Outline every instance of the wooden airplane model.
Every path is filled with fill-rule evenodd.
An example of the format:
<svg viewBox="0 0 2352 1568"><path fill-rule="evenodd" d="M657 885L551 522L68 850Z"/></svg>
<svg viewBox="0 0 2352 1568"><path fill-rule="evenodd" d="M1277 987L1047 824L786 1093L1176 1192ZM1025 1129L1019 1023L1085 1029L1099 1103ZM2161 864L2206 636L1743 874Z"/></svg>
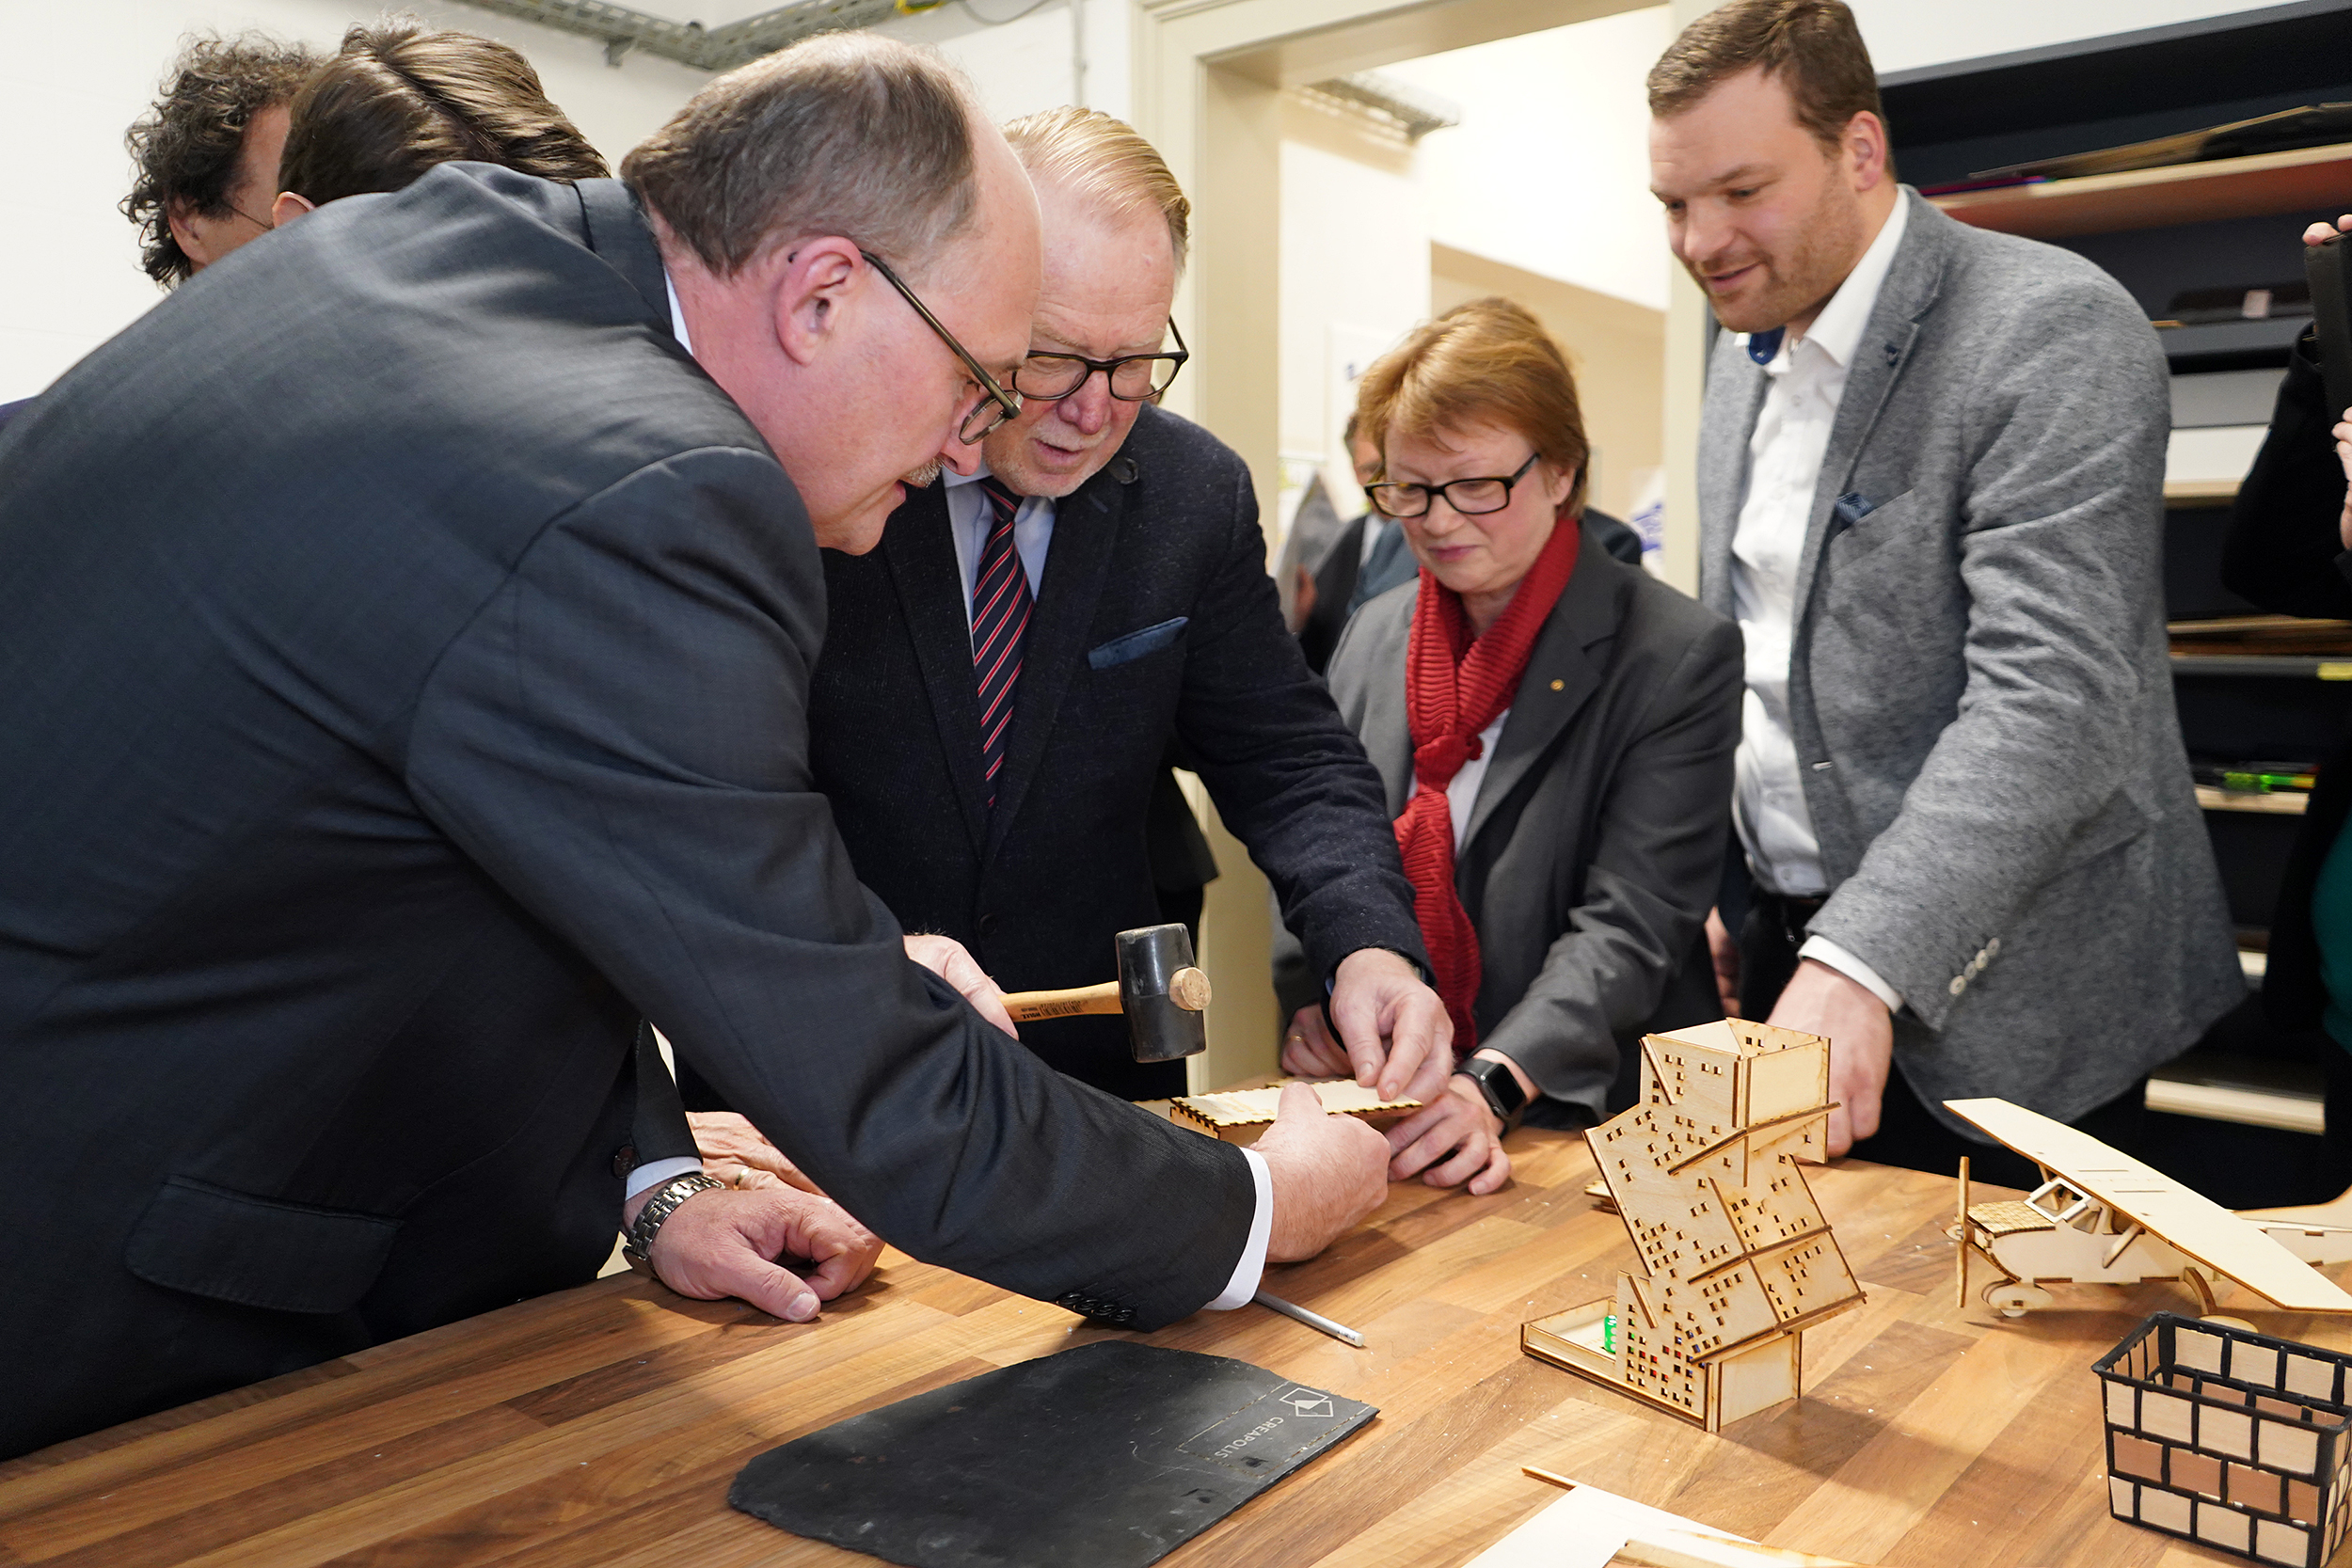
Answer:
<svg viewBox="0 0 2352 1568"><path fill-rule="evenodd" d="M2155 1170L2072 1128L1997 1098L1947 1101L1946 1107L2038 1164L2043 1182L2021 1201L1972 1203L1966 1162L1959 1176L1956 1288L1959 1305L1967 1305L1972 1258L1990 1266L1994 1276L1979 1292L1983 1303L2011 1318L2054 1302L2046 1284L2123 1284L2179 1279L2195 1291L2202 1314L2214 1313L2219 1294L2234 1283L2283 1310L2352 1313L2352 1297L2310 1265L2352 1261L2352 1192L2319 1208L2233 1213Z"/></svg>

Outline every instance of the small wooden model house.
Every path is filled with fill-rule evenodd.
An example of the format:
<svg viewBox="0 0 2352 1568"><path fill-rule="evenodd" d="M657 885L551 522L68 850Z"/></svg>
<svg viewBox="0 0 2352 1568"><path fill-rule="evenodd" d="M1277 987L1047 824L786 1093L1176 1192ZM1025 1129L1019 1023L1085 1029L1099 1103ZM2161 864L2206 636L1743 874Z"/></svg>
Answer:
<svg viewBox="0 0 2352 1568"><path fill-rule="evenodd" d="M2208 1322L2161 1312L2147 1319L2094 1368L2104 1386L2112 1515L2267 1563L2317 1568L2334 1556L2352 1515L2352 1357Z"/></svg>
<svg viewBox="0 0 2352 1568"><path fill-rule="evenodd" d="M1736 1019L1643 1039L1642 1103L1587 1132L1601 1176L1633 1242L1642 1272L1618 1275L1616 1296L1524 1325L1523 1347L1540 1357L1714 1430L1799 1393L1802 1329L1864 1300L1799 1168L1823 1158L1829 1040Z"/></svg>

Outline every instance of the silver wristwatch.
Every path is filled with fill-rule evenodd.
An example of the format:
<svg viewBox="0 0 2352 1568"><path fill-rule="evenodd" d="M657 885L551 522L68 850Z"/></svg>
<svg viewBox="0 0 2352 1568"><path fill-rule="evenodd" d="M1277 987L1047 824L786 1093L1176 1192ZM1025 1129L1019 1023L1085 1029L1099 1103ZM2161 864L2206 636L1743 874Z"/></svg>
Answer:
<svg viewBox="0 0 2352 1568"><path fill-rule="evenodd" d="M670 1214L694 1195L705 1190L723 1190L726 1184L697 1171L675 1177L655 1189L623 1236L623 1250L626 1260L640 1273L650 1273L650 1252L656 1235Z"/></svg>

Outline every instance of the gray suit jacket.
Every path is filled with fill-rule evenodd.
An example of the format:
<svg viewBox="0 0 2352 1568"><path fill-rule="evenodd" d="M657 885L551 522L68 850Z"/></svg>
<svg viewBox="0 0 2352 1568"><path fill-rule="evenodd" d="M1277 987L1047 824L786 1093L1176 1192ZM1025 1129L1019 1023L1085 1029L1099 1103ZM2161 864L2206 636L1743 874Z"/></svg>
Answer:
<svg viewBox="0 0 2352 1568"><path fill-rule="evenodd" d="M1700 928L1715 893L1728 826L1733 757L1739 736L1742 660L1737 626L1639 570L1617 562L1588 533L1571 579L1540 633L1480 788L1456 862L1456 888L1480 937L1483 984L1473 1011L1482 1044L1514 1058L1545 1093L1599 1117L1625 1047L1647 1030L1679 1027L1721 1016ZM1418 583L1408 583L1371 601L1352 619L1329 669L1333 696L1383 776L1391 817L1406 807L1413 771L1404 671Z"/></svg>
<svg viewBox="0 0 2352 1568"><path fill-rule="evenodd" d="M2144 319L2123 289L2090 263L2051 246L1961 225L1909 191L1910 223L1856 354L1820 477L1799 569L1789 689L1795 738L1831 895L1809 927L1861 957L1906 998L1896 1030L1897 1062L1923 1101L1997 1094L2063 1119L2087 1113L2184 1048L2244 993L2222 895L2185 763L2169 677L2161 596L2161 493L2168 428L2165 361ZM1746 485L1747 447L1769 379L1725 334L1711 362L1701 437L1702 598L1730 612L1732 539Z"/></svg>

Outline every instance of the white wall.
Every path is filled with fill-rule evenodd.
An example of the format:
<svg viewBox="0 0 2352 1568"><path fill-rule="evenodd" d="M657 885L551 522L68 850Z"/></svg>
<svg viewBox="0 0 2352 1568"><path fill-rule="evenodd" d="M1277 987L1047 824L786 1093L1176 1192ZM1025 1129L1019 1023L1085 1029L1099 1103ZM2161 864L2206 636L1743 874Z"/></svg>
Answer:
<svg viewBox="0 0 2352 1568"><path fill-rule="evenodd" d="M1645 74L1674 36L1667 7L1660 6L1397 64L1383 71L1462 104L1462 124L1424 135L1418 147L1419 172L1428 203L1432 236L1441 245L1662 311L1667 302L1668 266L1658 205L1648 191Z"/></svg>
<svg viewBox="0 0 2352 1568"><path fill-rule="evenodd" d="M160 76L187 32L259 28L330 50L349 24L379 15L383 7L361 0L73 0L64 4L19 0L0 7L0 141L22 150L13 200L27 219L19 244L0 248L0 401L32 394L163 296L138 268L136 232L117 208L131 181L122 133L152 102ZM494 36L519 48L537 66L549 95L612 162L658 126L708 77L657 57L631 56L617 71L603 64L601 43L457 4L427 3L405 7L430 22Z"/></svg>
<svg viewBox="0 0 2352 1568"><path fill-rule="evenodd" d="M1286 504L1310 469L1321 467L1343 516L1354 515L1360 503L1339 434L1355 401L1352 377L1429 312L1429 228L1422 183L1415 179L1413 153L1401 138L1385 135L1362 117L1295 94L1284 97L1280 156L1280 449L1284 455Z"/></svg>
<svg viewBox="0 0 2352 1568"><path fill-rule="evenodd" d="M1073 0L1041 0L1036 8L1024 12L1025 0L957 0L949 5L884 22L876 31L937 48L970 75L993 116L999 121L1078 101L1123 119L1130 116L1132 71L1129 0L1085 0L1081 38L1073 40ZM1084 43L1083 92L1078 88L1073 42Z"/></svg>

